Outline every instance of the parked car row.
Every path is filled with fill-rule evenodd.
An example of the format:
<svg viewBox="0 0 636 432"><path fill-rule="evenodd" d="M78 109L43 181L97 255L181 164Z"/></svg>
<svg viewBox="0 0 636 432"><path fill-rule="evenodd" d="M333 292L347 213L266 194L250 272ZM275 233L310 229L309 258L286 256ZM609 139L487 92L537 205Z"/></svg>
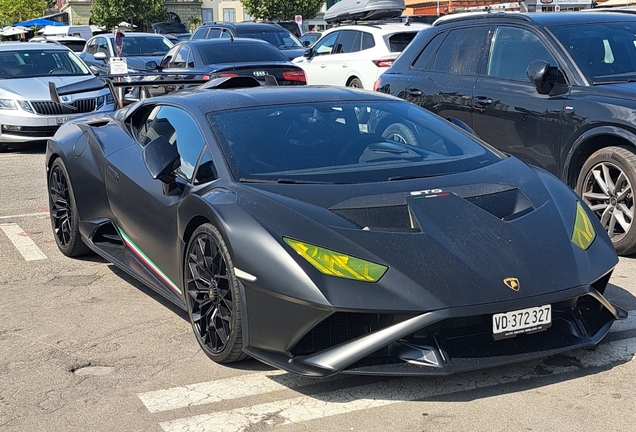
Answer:
<svg viewBox="0 0 636 432"><path fill-rule="evenodd" d="M207 23L198 28L191 40L174 45L161 34L127 33L121 56L126 57L130 72L170 72L170 79L244 75L255 76L262 81L268 75L274 76L280 84L329 84L371 89L374 82L377 90L411 101L445 118L453 118L488 143L527 162L548 169L579 193L600 219L620 254L636 254L636 229L633 224L634 203L632 186L636 181L636 133L631 112L636 102L635 87L630 82L636 80L636 18L625 14L536 14L475 13L443 17L433 25L410 23L384 23L345 25L327 30L311 48L305 49L296 37L278 25L266 23ZM91 37L80 56L95 74L109 74L109 59L116 56L112 34ZM409 143L413 133L396 125L391 136L397 141ZM305 53L289 63L291 47Z"/></svg>

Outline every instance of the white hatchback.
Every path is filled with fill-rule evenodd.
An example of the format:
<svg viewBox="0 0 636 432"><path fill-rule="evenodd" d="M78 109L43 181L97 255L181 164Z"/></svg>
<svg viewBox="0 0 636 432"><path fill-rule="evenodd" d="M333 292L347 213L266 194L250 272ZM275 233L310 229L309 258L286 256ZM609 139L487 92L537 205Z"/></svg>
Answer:
<svg viewBox="0 0 636 432"><path fill-rule="evenodd" d="M301 57L296 58L292 62L304 69L307 79L307 84L312 85L328 84L368 89L372 89L374 83L381 74L390 67L393 62L420 30L431 27L427 24L415 23L388 23L384 24L363 24L342 26L331 29L323 33L322 37Z"/></svg>

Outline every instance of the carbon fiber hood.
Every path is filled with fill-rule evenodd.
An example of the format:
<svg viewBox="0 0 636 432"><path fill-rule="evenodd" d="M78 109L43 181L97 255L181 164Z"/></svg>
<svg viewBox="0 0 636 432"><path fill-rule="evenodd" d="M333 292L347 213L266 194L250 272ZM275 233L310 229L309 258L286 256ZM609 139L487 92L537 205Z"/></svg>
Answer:
<svg viewBox="0 0 636 432"><path fill-rule="evenodd" d="M347 280L323 275L285 245L282 245L312 279L332 306L346 308L380 310L430 310L519 299L592 283L612 269L618 263L612 245L596 219L590 214L598 237L586 252L571 242L577 198L571 190L547 172L531 168L511 158L494 165L472 172L428 179L353 185L269 185L248 186L254 193L243 206L279 241L284 237L290 237L384 265L390 268L378 283L370 283ZM520 289L514 292L502 281L510 276L520 280Z"/></svg>

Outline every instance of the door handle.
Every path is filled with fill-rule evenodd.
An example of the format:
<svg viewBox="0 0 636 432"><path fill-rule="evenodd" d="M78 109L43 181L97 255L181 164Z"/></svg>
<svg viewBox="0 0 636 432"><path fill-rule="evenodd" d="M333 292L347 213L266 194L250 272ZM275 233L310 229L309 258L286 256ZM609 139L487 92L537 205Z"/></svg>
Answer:
<svg viewBox="0 0 636 432"><path fill-rule="evenodd" d="M321 64L320 67L324 69L325 67L326 69L326 64Z"/></svg>
<svg viewBox="0 0 636 432"><path fill-rule="evenodd" d="M493 104L493 100L490 98L483 96L478 96L473 98L473 100L477 103L481 105L488 105Z"/></svg>
<svg viewBox="0 0 636 432"><path fill-rule="evenodd" d="M417 89L407 89L406 91L409 96L418 97L423 95L423 93L421 90Z"/></svg>
<svg viewBox="0 0 636 432"><path fill-rule="evenodd" d="M348 64L347 63L343 63L342 66L343 68L347 68L348 66Z"/></svg>

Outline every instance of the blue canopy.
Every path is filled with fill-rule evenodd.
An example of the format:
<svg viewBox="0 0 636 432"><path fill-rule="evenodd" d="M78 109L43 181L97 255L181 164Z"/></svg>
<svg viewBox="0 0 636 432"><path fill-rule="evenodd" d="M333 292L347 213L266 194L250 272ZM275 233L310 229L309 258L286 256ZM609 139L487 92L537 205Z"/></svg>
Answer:
<svg viewBox="0 0 636 432"><path fill-rule="evenodd" d="M35 19L13 24L13 26L34 27L57 26L63 26L67 24L59 22L42 18L35 18Z"/></svg>

